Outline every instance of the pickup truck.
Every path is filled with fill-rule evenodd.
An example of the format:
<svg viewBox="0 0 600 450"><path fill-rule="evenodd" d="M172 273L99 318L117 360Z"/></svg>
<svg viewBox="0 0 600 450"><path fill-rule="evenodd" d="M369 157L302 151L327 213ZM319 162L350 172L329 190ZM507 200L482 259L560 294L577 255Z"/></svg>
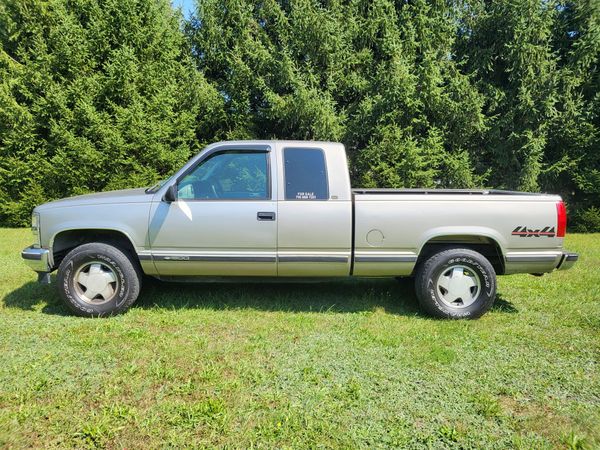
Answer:
<svg viewBox="0 0 600 450"><path fill-rule="evenodd" d="M57 284L62 298L75 315L99 317L124 312L134 303L140 292L143 274L165 280L195 281L207 278L275 277L282 279L353 277L414 277L417 297L422 310L434 316L446 318L477 318L491 308L496 295L496 275L523 273L541 274L570 268L579 256L562 250L566 227L566 207L559 196L492 190L351 189L345 147L340 143L293 141L231 141L209 145L171 177L153 187L83 195L47 203L33 209L32 226L35 243L21 254L42 282L50 283L50 273L57 268Z"/></svg>

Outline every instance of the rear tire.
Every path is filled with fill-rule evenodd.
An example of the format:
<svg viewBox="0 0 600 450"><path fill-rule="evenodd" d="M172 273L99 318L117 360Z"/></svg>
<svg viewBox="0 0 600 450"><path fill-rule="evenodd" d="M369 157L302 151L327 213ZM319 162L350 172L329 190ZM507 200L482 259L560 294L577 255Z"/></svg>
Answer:
<svg viewBox="0 0 600 450"><path fill-rule="evenodd" d="M432 256L419 266L416 273L415 286L416 294L422 310L435 317L455 319L472 319L479 318L491 308L496 296L496 273L490 262L481 254L470 249L456 248L442 251Z"/></svg>
<svg viewBox="0 0 600 450"><path fill-rule="evenodd" d="M63 300L69 309L77 315L85 317L102 317L114 315L124 312L137 300L141 287L141 271L137 262L133 258L122 251L110 245L102 243L89 243L77 247L69 252L62 261L57 272L58 289Z"/></svg>

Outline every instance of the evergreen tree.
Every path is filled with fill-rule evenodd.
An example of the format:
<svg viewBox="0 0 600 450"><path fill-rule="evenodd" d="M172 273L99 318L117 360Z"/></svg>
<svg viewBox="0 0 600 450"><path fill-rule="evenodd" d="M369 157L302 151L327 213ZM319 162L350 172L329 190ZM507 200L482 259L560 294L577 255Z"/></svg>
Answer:
<svg viewBox="0 0 600 450"><path fill-rule="evenodd" d="M50 199L88 192L151 184L183 163L201 146L219 135L220 123L223 119L222 98L194 67L190 52L180 28L181 19L166 0L155 1L131 0L51 0L47 2L32 0L4 0L0 6L0 221L14 225L26 222L33 206Z"/></svg>
<svg viewBox="0 0 600 450"><path fill-rule="evenodd" d="M481 112L483 99L451 54L457 26L449 17L451 10L442 3L432 6L424 1L396 3L390 0L338 2L320 2L301 0L292 2L229 0L203 0L187 30L195 49L198 66L226 97L229 137L308 139L341 139L346 143L353 163L352 170L354 181L370 186L402 187L433 186L471 187L480 184L485 171L476 174L470 164L470 152L478 152L485 120Z"/></svg>
<svg viewBox="0 0 600 450"><path fill-rule="evenodd" d="M548 142L544 155L545 168L539 180L544 190L559 192L569 201L570 210L575 213L574 218L579 228L584 231L600 231L600 167L600 2L592 0L577 1L559 5L559 16L554 28L554 48L558 58L561 73L560 100L557 107L558 113L551 125Z"/></svg>
<svg viewBox="0 0 600 450"><path fill-rule="evenodd" d="M457 55L485 98L484 111L487 127L481 158L474 160L475 167L491 169L490 185L497 187L527 190L541 190L560 194L566 199L573 218L583 226L581 213L586 212L587 229L600 229L600 201L600 82L600 2L592 0L568 2L551 2L535 0L503 1L483 1L459 2L456 9L460 23Z"/></svg>
<svg viewBox="0 0 600 450"><path fill-rule="evenodd" d="M550 3L537 0L525 0L518 2L501 1L495 2L473 2L465 12L466 21L460 31L458 57L465 61L465 69L476 77L479 90L484 93L486 101L484 107L488 128L485 138L485 145L477 165L492 167L490 184L497 187L534 191L539 189L538 179L542 168L542 159L547 141L550 122L557 115L558 89L559 82L555 55L552 49L552 26L556 12Z"/></svg>
<svg viewBox="0 0 600 450"><path fill-rule="evenodd" d="M571 215L583 230L600 230L600 4L597 0L445 0L285 0L199 0L196 15L184 23L166 0L5 0L0 3L0 222L11 224L25 223L33 205L55 198L85 192L147 184L171 172L206 143L221 139L262 138L342 140L349 151L353 183L369 187L486 187L557 192L567 199Z"/></svg>

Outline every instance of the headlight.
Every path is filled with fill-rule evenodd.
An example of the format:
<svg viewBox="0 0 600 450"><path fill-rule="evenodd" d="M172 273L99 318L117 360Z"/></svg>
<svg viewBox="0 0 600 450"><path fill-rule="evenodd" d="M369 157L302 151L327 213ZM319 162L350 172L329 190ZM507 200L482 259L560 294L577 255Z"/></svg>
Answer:
<svg viewBox="0 0 600 450"><path fill-rule="evenodd" d="M32 213L31 222L31 228L33 236L34 242L34 246L36 247L40 247L41 245L40 226L40 218L39 213Z"/></svg>

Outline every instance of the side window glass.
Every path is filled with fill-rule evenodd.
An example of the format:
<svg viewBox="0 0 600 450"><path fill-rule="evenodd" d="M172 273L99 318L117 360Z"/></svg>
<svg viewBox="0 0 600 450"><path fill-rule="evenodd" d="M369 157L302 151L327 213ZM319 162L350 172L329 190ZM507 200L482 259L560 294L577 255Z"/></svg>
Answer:
<svg viewBox="0 0 600 450"><path fill-rule="evenodd" d="M320 149L302 148L285 148L284 153L285 200L326 200L329 198L328 189L328 184L324 152Z"/></svg>
<svg viewBox="0 0 600 450"><path fill-rule="evenodd" d="M196 200L220 199L225 200L264 200L269 198L269 188L268 153L262 152L232 152L217 153L201 163L178 183L178 198Z"/></svg>

